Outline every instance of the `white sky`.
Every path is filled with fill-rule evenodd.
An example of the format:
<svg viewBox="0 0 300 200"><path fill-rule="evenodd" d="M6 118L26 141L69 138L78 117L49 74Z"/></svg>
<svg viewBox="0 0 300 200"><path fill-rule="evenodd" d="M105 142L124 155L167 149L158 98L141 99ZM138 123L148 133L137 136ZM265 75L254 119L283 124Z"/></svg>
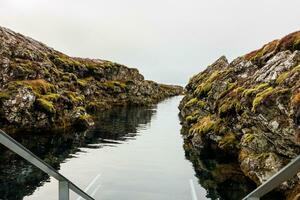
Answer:
<svg viewBox="0 0 300 200"><path fill-rule="evenodd" d="M128 66L138 68L145 77L159 82L185 84L192 75L204 69L223 54L230 60L260 47L265 43L300 29L300 0L294 0L151 0L8 0L0 0L0 25L29 36L71 56L98 58L119 62Z"/></svg>

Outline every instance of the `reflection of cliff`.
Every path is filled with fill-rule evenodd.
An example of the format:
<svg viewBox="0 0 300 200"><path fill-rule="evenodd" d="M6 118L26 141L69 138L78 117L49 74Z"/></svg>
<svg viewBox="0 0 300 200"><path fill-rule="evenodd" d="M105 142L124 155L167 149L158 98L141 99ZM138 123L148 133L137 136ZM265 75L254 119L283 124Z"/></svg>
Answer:
<svg viewBox="0 0 300 200"><path fill-rule="evenodd" d="M235 162L233 157L227 156L221 152L217 152L212 148L207 148L205 154L202 150L201 154L198 148L197 150L189 141L185 140L184 145L185 154L186 158L192 162L194 169L200 185L207 190L207 197L213 200L239 200L255 189L256 185L248 178L243 174L239 167L238 163ZM279 200L283 199L282 194L275 192L273 192L260 199L265 200Z"/></svg>
<svg viewBox="0 0 300 200"><path fill-rule="evenodd" d="M24 133L24 132L12 136L17 140L56 169L59 169L61 163L72 154L73 154L79 151L79 147L95 148L95 146L88 146L91 144L97 144L103 146L110 142L116 143L110 140L124 140L129 137L134 137L138 131L140 126L144 126L149 123L155 111L148 108L117 108L104 112L98 115L97 123L95 129L82 132L71 133L73 134L65 133L63 134L59 131L48 133ZM5 148L1 146L0 149L0 200L21 200L25 196L32 194L36 188L42 185L49 177L38 169Z"/></svg>
<svg viewBox="0 0 300 200"><path fill-rule="evenodd" d="M230 158L225 158L220 155L220 157L215 157L211 156L215 153L207 153L207 155L200 155L198 150L194 147L187 141L185 141L184 146L185 154L186 158L192 162L197 177L201 186L207 190L207 197L213 200L221 199L228 200L239 200L251 191L255 187L242 173L236 163L232 163Z"/></svg>

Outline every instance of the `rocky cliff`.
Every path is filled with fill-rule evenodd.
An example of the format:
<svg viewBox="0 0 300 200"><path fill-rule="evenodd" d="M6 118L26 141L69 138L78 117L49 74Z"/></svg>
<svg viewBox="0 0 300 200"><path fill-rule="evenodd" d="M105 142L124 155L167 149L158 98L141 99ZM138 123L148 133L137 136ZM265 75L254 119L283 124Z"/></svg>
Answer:
<svg viewBox="0 0 300 200"><path fill-rule="evenodd" d="M87 59L70 57L47 46L41 43L5 28L0 27L0 123L1 127L11 127L19 129L38 128L60 128L75 125L76 127L83 128L93 125L93 118L91 114L116 106L133 105L147 105L155 103L165 98L182 93L182 88L177 86L165 85L146 80L137 70L113 62L97 59Z"/></svg>
<svg viewBox="0 0 300 200"><path fill-rule="evenodd" d="M284 166L293 158L299 154L300 148L299 142L300 130L300 32L295 32L279 40L275 40L265 45L260 49L238 58L229 63L224 55L202 72L192 77L186 87L187 92L179 107L182 124L182 133L185 139L185 148L193 151L193 159L198 163L194 163L195 168L200 171L207 170L212 176L216 175L215 170L217 165L208 169L199 164L202 156L222 160L221 164L226 166L220 174L222 178L214 177L215 185L221 185L241 172L247 178L259 185ZM277 198L294 199L299 198L299 179L296 175L292 180L282 184L278 190L284 197ZM227 171L226 164L234 162L238 168L231 167ZM212 183L206 187L212 189Z"/></svg>

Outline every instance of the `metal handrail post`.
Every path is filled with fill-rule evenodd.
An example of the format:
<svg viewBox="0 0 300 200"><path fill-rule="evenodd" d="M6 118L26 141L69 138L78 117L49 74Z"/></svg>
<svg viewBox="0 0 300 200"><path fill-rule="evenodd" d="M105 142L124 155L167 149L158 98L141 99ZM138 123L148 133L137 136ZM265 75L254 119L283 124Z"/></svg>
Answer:
<svg viewBox="0 0 300 200"><path fill-rule="evenodd" d="M17 154L46 173L50 176L54 177L55 179L59 181L59 200L69 200L69 189L70 189L79 195L83 198L87 200L96 200L90 196L83 191L77 186L61 174L58 172L51 166L27 149L22 145L15 140L0 129L0 143L5 146L9 149Z"/></svg>
<svg viewBox="0 0 300 200"><path fill-rule="evenodd" d="M59 181L59 200L69 200L69 183L66 181Z"/></svg>
<svg viewBox="0 0 300 200"><path fill-rule="evenodd" d="M283 182L288 180L298 173L300 169L300 155L295 158L287 165L280 170L265 182L256 189L246 196L243 200L255 200L260 198L268 193L277 187Z"/></svg>

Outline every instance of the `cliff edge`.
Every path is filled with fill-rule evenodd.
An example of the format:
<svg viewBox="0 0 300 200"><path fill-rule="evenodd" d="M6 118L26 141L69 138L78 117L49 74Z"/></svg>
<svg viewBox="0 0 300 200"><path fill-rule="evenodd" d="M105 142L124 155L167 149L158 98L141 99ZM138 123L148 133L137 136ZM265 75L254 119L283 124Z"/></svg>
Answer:
<svg viewBox="0 0 300 200"><path fill-rule="evenodd" d="M113 106L138 105L149 105L157 102L167 97L177 95L182 93L182 88L178 86L159 84L152 81L144 80L144 78L137 69L129 68L123 65L99 59L87 59L70 57L30 38L14 32L6 28L0 27L0 126L6 128L20 129L43 128L51 129L72 126L80 128L86 128L93 125L93 118L91 115L105 109L109 109Z"/></svg>
<svg viewBox="0 0 300 200"><path fill-rule="evenodd" d="M223 163L235 162L238 167L236 172L240 170L246 178L248 178L257 185L261 184L299 154L300 150L300 74L300 32L294 32L279 40L275 40L265 45L260 49L238 58L229 63L224 55L202 72L192 77L186 87L186 94L179 107L182 125L182 133L185 139L185 146L194 150L199 158L203 155L222 157ZM293 179L281 185L278 189L285 199L297 199L299 195L299 179L296 175ZM232 177L232 169L225 177L227 172L222 173L223 179L215 177L216 184L221 184ZM198 163L194 165L196 169L204 171ZM209 172L214 175L213 169Z"/></svg>

